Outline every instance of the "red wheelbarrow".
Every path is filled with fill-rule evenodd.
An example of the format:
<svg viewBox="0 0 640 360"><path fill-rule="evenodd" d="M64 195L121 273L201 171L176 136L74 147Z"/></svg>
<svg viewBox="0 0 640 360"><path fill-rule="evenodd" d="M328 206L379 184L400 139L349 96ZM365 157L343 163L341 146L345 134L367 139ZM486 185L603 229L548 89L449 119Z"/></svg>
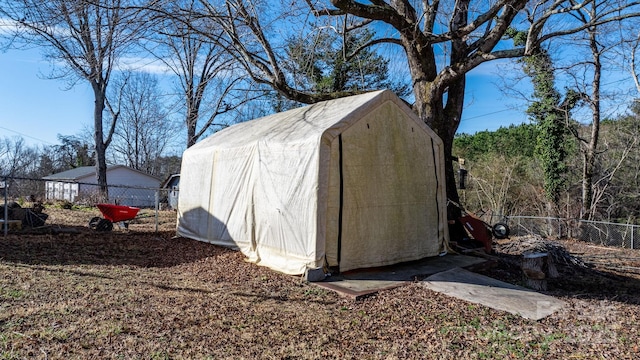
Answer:
<svg viewBox="0 0 640 360"><path fill-rule="evenodd" d="M128 221L133 220L141 209L134 207L110 204L97 204L97 206L104 218L98 217L92 218L89 223L89 227L94 230L101 231L111 231L113 228L113 223L117 223L122 226L128 229Z"/></svg>
<svg viewBox="0 0 640 360"><path fill-rule="evenodd" d="M504 222L499 222L492 225L484 221L477 216L468 212L459 204L451 200L447 201L457 207L461 210L461 215L458 219L468 234L475 240L483 244L485 252L489 254L492 252L492 248L493 238L502 239L508 238L510 231L509 226Z"/></svg>

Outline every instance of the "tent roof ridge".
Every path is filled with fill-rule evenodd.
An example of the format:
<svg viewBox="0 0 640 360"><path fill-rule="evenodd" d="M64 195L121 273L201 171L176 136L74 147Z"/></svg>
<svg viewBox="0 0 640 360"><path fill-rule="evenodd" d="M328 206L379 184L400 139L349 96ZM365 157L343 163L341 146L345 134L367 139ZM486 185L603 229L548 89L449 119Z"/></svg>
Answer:
<svg viewBox="0 0 640 360"><path fill-rule="evenodd" d="M290 144L312 138L321 139L329 129L341 128L340 124L349 123L363 115L372 112L371 107L389 101L393 102L404 111L411 109L390 90L378 90L357 95L324 101L251 120L233 125L210 136L190 148L195 150L200 148L204 149L212 146L228 148L238 148L261 142L284 143Z"/></svg>

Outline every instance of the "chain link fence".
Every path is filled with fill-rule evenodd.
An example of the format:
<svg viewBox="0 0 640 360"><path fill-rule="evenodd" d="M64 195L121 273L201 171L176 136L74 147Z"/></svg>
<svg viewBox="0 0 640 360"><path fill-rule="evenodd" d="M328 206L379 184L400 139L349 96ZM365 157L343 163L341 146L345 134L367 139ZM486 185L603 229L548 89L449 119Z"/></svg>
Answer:
<svg viewBox="0 0 640 360"><path fill-rule="evenodd" d="M598 244L609 246L615 246L634 249L640 249L640 226L628 224L619 224L606 222L590 221L580 221L580 228L581 230L579 239Z"/></svg>
<svg viewBox="0 0 640 360"><path fill-rule="evenodd" d="M599 245L606 246L613 246L634 249L640 249L640 225L608 222L546 217L524 216L508 216L506 218L510 227L512 236L537 235L549 238L573 238Z"/></svg>
<svg viewBox="0 0 640 360"><path fill-rule="evenodd" d="M0 229L5 235L10 230L42 227L46 223L52 223L48 220L48 214L56 209L74 210L78 218L101 216L105 214L98 214L97 204L103 203L126 206L140 208L140 217L155 219L155 231L158 231L161 212L173 212L177 204L178 188L166 188L118 185L108 185L106 199L102 194L98 186L94 183L80 182L13 177L0 177ZM70 216L65 219L57 219L57 226L77 226L76 221Z"/></svg>
<svg viewBox="0 0 640 360"><path fill-rule="evenodd" d="M168 211L173 212L177 206L178 192L177 187L163 188L138 187L119 185L108 185L108 200L103 199L96 184L78 182L10 177L0 177L0 193L3 213L0 213L1 229L6 234L10 224L19 222L26 227L35 227L47 221L32 215L53 208L80 209L95 208L97 203L106 203L138 207L147 217L155 219L155 229L158 229L159 214ZM636 249L640 249L640 225L547 217L525 216L502 216L484 214L482 218L490 223L505 222L510 226L512 236L537 235L547 238L573 238L600 245Z"/></svg>
<svg viewBox="0 0 640 360"><path fill-rule="evenodd" d="M571 237L573 227L570 220L560 218L548 217L524 216L508 216L507 219L513 236L538 235L547 238L567 238Z"/></svg>

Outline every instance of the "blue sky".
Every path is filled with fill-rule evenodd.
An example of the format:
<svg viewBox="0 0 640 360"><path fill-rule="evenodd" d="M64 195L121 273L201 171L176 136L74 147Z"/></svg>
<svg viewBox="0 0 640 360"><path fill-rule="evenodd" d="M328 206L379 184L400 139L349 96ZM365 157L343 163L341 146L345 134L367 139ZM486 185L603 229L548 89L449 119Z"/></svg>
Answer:
<svg viewBox="0 0 640 360"><path fill-rule="evenodd" d="M72 89L65 91L66 82L59 80L44 79L44 75L50 73L50 64L42 59L41 55L36 50L21 51L15 50L0 53L0 131L1 137L23 136L29 144L42 144L47 145L58 144L57 134L71 135L80 132L84 126L89 124L92 118L93 106L92 94L89 87L81 82Z"/></svg>
<svg viewBox="0 0 640 360"><path fill-rule="evenodd" d="M62 80L45 79L51 70L50 64L42 59L41 54L35 50L12 50L0 53L0 137L22 136L30 145L49 145L58 144L57 134L74 135L91 126L93 110L93 96L89 86L80 81L73 89L65 90L67 84ZM485 65L469 73L466 106L459 132L473 133L485 130L495 130L501 126L528 121L524 111L525 105L500 93L494 66ZM512 110L515 105L520 110Z"/></svg>

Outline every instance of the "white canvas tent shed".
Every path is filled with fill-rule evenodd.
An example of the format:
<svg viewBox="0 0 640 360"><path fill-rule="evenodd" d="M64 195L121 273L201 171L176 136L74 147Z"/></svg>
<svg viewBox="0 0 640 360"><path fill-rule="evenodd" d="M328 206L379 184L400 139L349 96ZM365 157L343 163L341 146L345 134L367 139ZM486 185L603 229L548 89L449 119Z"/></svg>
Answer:
<svg viewBox="0 0 640 360"><path fill-rule="evenodd" d="M315 104L232 126L209 137L184 152L181 170L181 188L179 196L177 233L182 236L239 249L253 262L289 274L301 274L310 268L338 267L340 271L388 265L438 255L448 239L443 149L441 139L418 118L406 104L390 91L378 91Z"/></svg>

